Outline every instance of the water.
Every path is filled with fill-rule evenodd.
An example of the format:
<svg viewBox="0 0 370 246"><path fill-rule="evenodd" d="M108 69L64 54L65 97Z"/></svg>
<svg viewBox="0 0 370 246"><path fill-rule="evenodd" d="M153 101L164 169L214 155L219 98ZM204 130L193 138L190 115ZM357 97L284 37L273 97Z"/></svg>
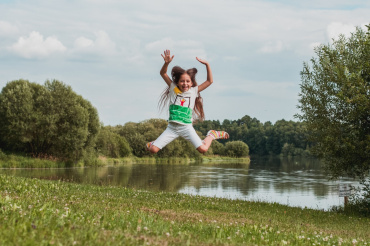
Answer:
<svg viewBox="0 0 370 246"><path fill-rule="evenodd" d="M0 173L19 176L55 180L61 180L80 183L86 183L98 185L109 185L156 191L162 191L177 192L189 194L234 199L274 202L291 206L327 210L334 206L344 205L344 198L338 196L338 189L339 181L328 181L319 161L310 159L252 158L250 165L240 163L208 164L175 165L161 164L130 164L119 166L59 169L0 169ZM354 184L353 180L343 178L340 183L350 183Z"/></svg>

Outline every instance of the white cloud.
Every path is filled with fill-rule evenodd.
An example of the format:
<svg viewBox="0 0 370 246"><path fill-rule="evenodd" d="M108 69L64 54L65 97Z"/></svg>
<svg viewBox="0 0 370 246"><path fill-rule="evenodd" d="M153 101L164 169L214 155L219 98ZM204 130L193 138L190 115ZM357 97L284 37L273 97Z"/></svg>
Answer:
<svg viewBox="0 0 370 246"><path fill-rule="evenodd" d="M46 39L38 32L34 31L30 33L29 37L20 37L16 43L12 45L9 49L20 56L26 58L45 58L56 53L63 53L68 49L55 37L47 37Z"/></svg>
<svg viewBox="0 0 370 246"><path fill-rule="evenodd" d="M95 33L96 37L95 44L96 48L101 51L110 53L114 52L116 48L116 44L112 41L107 33L103 31L99 31Z"/></svg>
<svg viewBox="0 0 370 246"><path fill-rule="evenodd" d="M18 28L14 25L13 25L8 22L4 21L0 21L0 36L5 36L3 37L10 35L16 34L18 32Z"/></svg>
<svg viewBox="0 0 370 246"><path fill-rule="evenodd" d="M80 37L76 39L74 45L77 50L81 50L93 48L91 47L94 45L94 41L90 39L84 37Z"/></svg>
<svg viewBox="0 0 370 246"><path fill-rule="evenodd" d="M105 31L98 31L94 33L95 35L95 40L92 40L83 36L76 39L74 43L74 48L73 52L78 53L84 53L100 55L110 55L116 52L116 45Z"/></svg>

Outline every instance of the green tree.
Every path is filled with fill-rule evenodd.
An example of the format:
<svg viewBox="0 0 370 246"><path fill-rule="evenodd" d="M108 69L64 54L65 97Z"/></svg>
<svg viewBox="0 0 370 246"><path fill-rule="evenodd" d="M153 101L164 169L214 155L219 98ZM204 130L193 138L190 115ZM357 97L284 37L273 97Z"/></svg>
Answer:
<svg viewBox="0 0 370 246"><path fill-rule="evenodd" d="M129 144L129 145L132 150L132 154L138 157L142 157L150 154L148 152L146 149L145 145L148 141L143 134L139 130L138 124L141 124L139 123L129 122L122 126L117 126L117 133L125 138Z"/></svg>
<svg viewBox="0 0 370 246"><path fill-rule="evenodd" d="M26 152L36 156L51 156L66 160L70 160L75 161L79 160L88 154L92 154L96 136L99 130L99 119L96 109L86 100L74 92L70 86L56 80L46 82L44 86L24 80L16 80L8 83L2 90L0 96L0 144L2 148L14 151Z"/></svg>
<svg viewBox="0 0 370 246"><path fill-rule="evenodd" d="M96 144L96 148L99 154L109 157L117 158L129 156L131 154L131 150L129 145L125 138L114 132L111 128L107 127L102 127L97 137Z"/></svg>
<svg viewBox="0 0 370 246"><path fill-rule="evenodd" d="M225 144L225 149L226 155L233 157L245 157L249 155L249 149L248 145L241 141L230 141Z"/></svg>
<svg viewBox="0 0 370 246"><path fill-rule="evenodd" d="M370 162L370 79L370 25L367 25L367 32L359 28L347 38L341 34L331 45L321 45L315 48L316 57L311 59L311 65L305 62L301 74L301 90L298 108L302 113L296 116L305 123L309 134L309 140L316 144L311 149L314 154L322 158L329 173L332 178L337 178L345 175L363 178L369 174Z"/></svg>
<svg viewBox="0 0 370 246"><path fill-rule="evenodd" d="M44 100L41 98L48 92L40 85L32 84L24 80L9 82L2 90L0 97L0 137L1 147L4 149L17 149L22 151L25 148L24 143L30 142L39 135L38 131L45 129L43 123L47 123L50 119L43 122L38 120L44 111L40 108L35 112L36 105L42 105ZM36 146L29 145L31 152ZM48 139L48 133L45 133ZM45 145L47 145L47 141L45 141Z"/></svg>

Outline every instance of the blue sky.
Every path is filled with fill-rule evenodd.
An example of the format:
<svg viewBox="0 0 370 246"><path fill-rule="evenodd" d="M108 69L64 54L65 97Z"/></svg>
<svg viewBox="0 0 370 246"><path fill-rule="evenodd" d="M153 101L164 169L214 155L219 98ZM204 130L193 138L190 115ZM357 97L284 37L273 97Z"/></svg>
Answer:
<svg viewBox="0 0 370 246"><path fill-rule="evenodd" d="M304 62L308 62L314 55L313 48L321 43L327 44L340 34L349 35L358 26L362 27L370 22L370 2L357 0L351 1L337 0L319 1L213 0L190 0L186 1L168 0L149 1L101 0L37 0L31 1L18 0L14 1L0 1L0 88L4 87L7 82L21 78L42 84L48 79L57 79L69 85L98 109L100 120L106 125L123 124L130 121L137 122L152 118L167 118L166 112L160 113L157 107L159 96L166 86L158 73L164 61L160 55L168 48L176 56L170 66L179 65L185 68L196 67L198 71L197 82L203 82L206 78L205 67L195 60L196 56L206 59L210 62L214 76L214 84L202 93L206 118L210 120L239 119L245 115L255 117L263 122L283 119L295 120L293 116L297 112L300 74Z"/></svg>

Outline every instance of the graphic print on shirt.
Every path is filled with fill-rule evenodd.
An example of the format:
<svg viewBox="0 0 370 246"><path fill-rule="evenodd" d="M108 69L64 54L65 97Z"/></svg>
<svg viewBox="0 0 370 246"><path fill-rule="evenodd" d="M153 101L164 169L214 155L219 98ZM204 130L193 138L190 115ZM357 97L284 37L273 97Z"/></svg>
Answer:
<svg viewBox="0 0 370 246"><path fill-rule="evenodd" d="M177 95L175 100L174 103L176 105L180 105L184 107L188 107L189 109L190 105L190 97L184 97L180 95Z"/></svg>

